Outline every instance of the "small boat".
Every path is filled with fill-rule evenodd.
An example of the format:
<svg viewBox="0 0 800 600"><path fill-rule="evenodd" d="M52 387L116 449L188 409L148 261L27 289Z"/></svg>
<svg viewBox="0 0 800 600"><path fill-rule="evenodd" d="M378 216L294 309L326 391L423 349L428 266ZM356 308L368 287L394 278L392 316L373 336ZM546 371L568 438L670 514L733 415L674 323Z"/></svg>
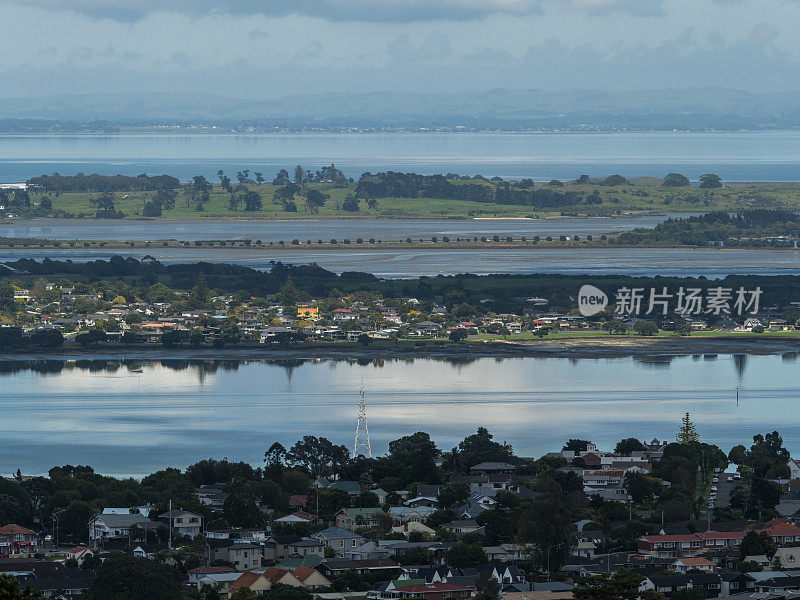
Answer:
<svg viewBox="0 0 800 600"><path fill-rule="evenodd" d="M143 369L139 368L135 368L137 369L132 369L131 373L140 374L144 372Z"/></svg>

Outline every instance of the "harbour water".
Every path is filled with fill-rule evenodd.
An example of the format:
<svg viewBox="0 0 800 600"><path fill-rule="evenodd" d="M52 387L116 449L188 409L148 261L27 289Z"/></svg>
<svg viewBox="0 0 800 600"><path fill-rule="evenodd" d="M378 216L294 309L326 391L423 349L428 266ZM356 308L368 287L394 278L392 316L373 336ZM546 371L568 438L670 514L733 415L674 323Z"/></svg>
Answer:
<svg viewBox="0 0 800 600"><path fill-rule="evenodd" d="M554 133L528 134L503 133L353 134L189 135L162 134L70 135L0 135L0 182L16 182L45 173L73 174L77 172L126 175L169 173L186 181L198 173L215 180L218 169L231 173L245 168L262 172L271 179L280 168L292 169L298 162L313 170L333 162L349 176L357 178L365 171L397 170L424 173L454 173L517 178L529 177L536 180L573 179L584 173L596 177L619 173L627 177L651 176L661 177L670 172L682 172L696 182L703 173L715 172L726 181L800 181L800 131L718 133L674 132L634 132L574 134Z"/></svg>
<svg viewBox="0 0 800 600"><path fill-rule="evenodd" d="M420 430L430 433L441 449L448 450L479 426L488 427L498 440L510 442L520 456L536 456L559 447L569 438L589 439L606 449L623 437L673 439L682 415L689 411L703 440L729 450L732 445L751 442L752 435L779 429L788 450L800 452L800 422L797 354L765 356L719 355L642 358L584 359L551 358L475 359L415 359L376 361L295 360L278 362L256 361L72 361L0 361L0 436L3 440L0 472L41 473L56 464L92 464L98 471L120 475L141 475L166 466L185 466L202 458L223 457L260 464L265 450L274 440L289 446L305 434L323 435L338 444L352 444L358 391L362 383L367 391L367 410L373 450L382 455L392 439ZM741 390L738 407L734 396L737 385Z"/></svg>

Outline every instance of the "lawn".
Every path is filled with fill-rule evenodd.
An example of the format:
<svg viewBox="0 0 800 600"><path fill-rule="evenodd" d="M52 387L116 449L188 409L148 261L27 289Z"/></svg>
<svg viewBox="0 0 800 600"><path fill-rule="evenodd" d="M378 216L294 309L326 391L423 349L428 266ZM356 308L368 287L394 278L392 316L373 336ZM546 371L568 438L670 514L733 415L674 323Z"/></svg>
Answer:
<svg viewBox="0 0 800 600"><path fill-rule="evenodd" d="M800 184L763 183L734 185L712 190L693 188L667 188L657 185L635 185L610 186L569 184L557 189L590 193L597 190L600 203L580 202L576 204L544 210L522 205L512 205L433 198L379 198L377 207L369 208L363 200L357 213L343 210L341 205L347 195L354 193L355 183L341 188L327 182L307 185L329 195L330 199L316 212L309 211L299 194L296 198L297 212L288 212L271 200L276 187L267 183L248 186L262 196L262 211L231 210L228 195L219 185L214 185L210 201L199 212L194 205L189 206L183 194L178 194L174 209L165 212L162 218L178 218L301 219L318 218L395 217L399 218L544 217L563 214L569 215L611 216L633 212L706 212L712 210L737 210L749 208L786 208L800 210ZM27 211L11 210L24 216L68 216L81 218L94 216L97 209L95 202L96 193L65 193L57 197L51 196L54 211L49 213L35 207ZM120 192L115 195L117 209L125 213L126 218L141 218L144 204L153 194L138 192ZM31 192L31 201L37 206L42 195Z"/></svg>

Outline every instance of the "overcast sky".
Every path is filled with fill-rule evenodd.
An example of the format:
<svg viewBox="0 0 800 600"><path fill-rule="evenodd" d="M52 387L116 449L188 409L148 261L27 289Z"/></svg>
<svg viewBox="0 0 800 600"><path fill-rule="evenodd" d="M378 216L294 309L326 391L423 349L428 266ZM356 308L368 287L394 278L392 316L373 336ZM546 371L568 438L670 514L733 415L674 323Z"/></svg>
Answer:
<svg viewBox="0 0 800 600"><path fill-rule="evenodd" d="M480 90L499 87L558 89L583 88L609 89L671 88L708 85L767 91L800 89L800 0L227 0L0 0L0 74L4 95L20 96L103 91L203 91L245 98L265 98L308 92L395 90L428 91Z"/></svg>

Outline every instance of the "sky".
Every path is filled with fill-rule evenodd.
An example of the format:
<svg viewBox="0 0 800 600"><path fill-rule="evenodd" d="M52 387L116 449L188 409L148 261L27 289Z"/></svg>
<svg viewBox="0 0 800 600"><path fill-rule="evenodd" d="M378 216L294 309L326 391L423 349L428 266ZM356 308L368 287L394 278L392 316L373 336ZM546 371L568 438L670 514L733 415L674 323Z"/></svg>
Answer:
<svg viewBox="0 0 800 600"><path fill-rule="evenodd" d="M794 33L800 21L800 0L227 0L0 0L0 76L5 97L121 91L204 92L258 100L302 93L393 90L447 92L508 88L627 90L715 86L757 91L780 91L800 89L800 37Z"/></svg>

